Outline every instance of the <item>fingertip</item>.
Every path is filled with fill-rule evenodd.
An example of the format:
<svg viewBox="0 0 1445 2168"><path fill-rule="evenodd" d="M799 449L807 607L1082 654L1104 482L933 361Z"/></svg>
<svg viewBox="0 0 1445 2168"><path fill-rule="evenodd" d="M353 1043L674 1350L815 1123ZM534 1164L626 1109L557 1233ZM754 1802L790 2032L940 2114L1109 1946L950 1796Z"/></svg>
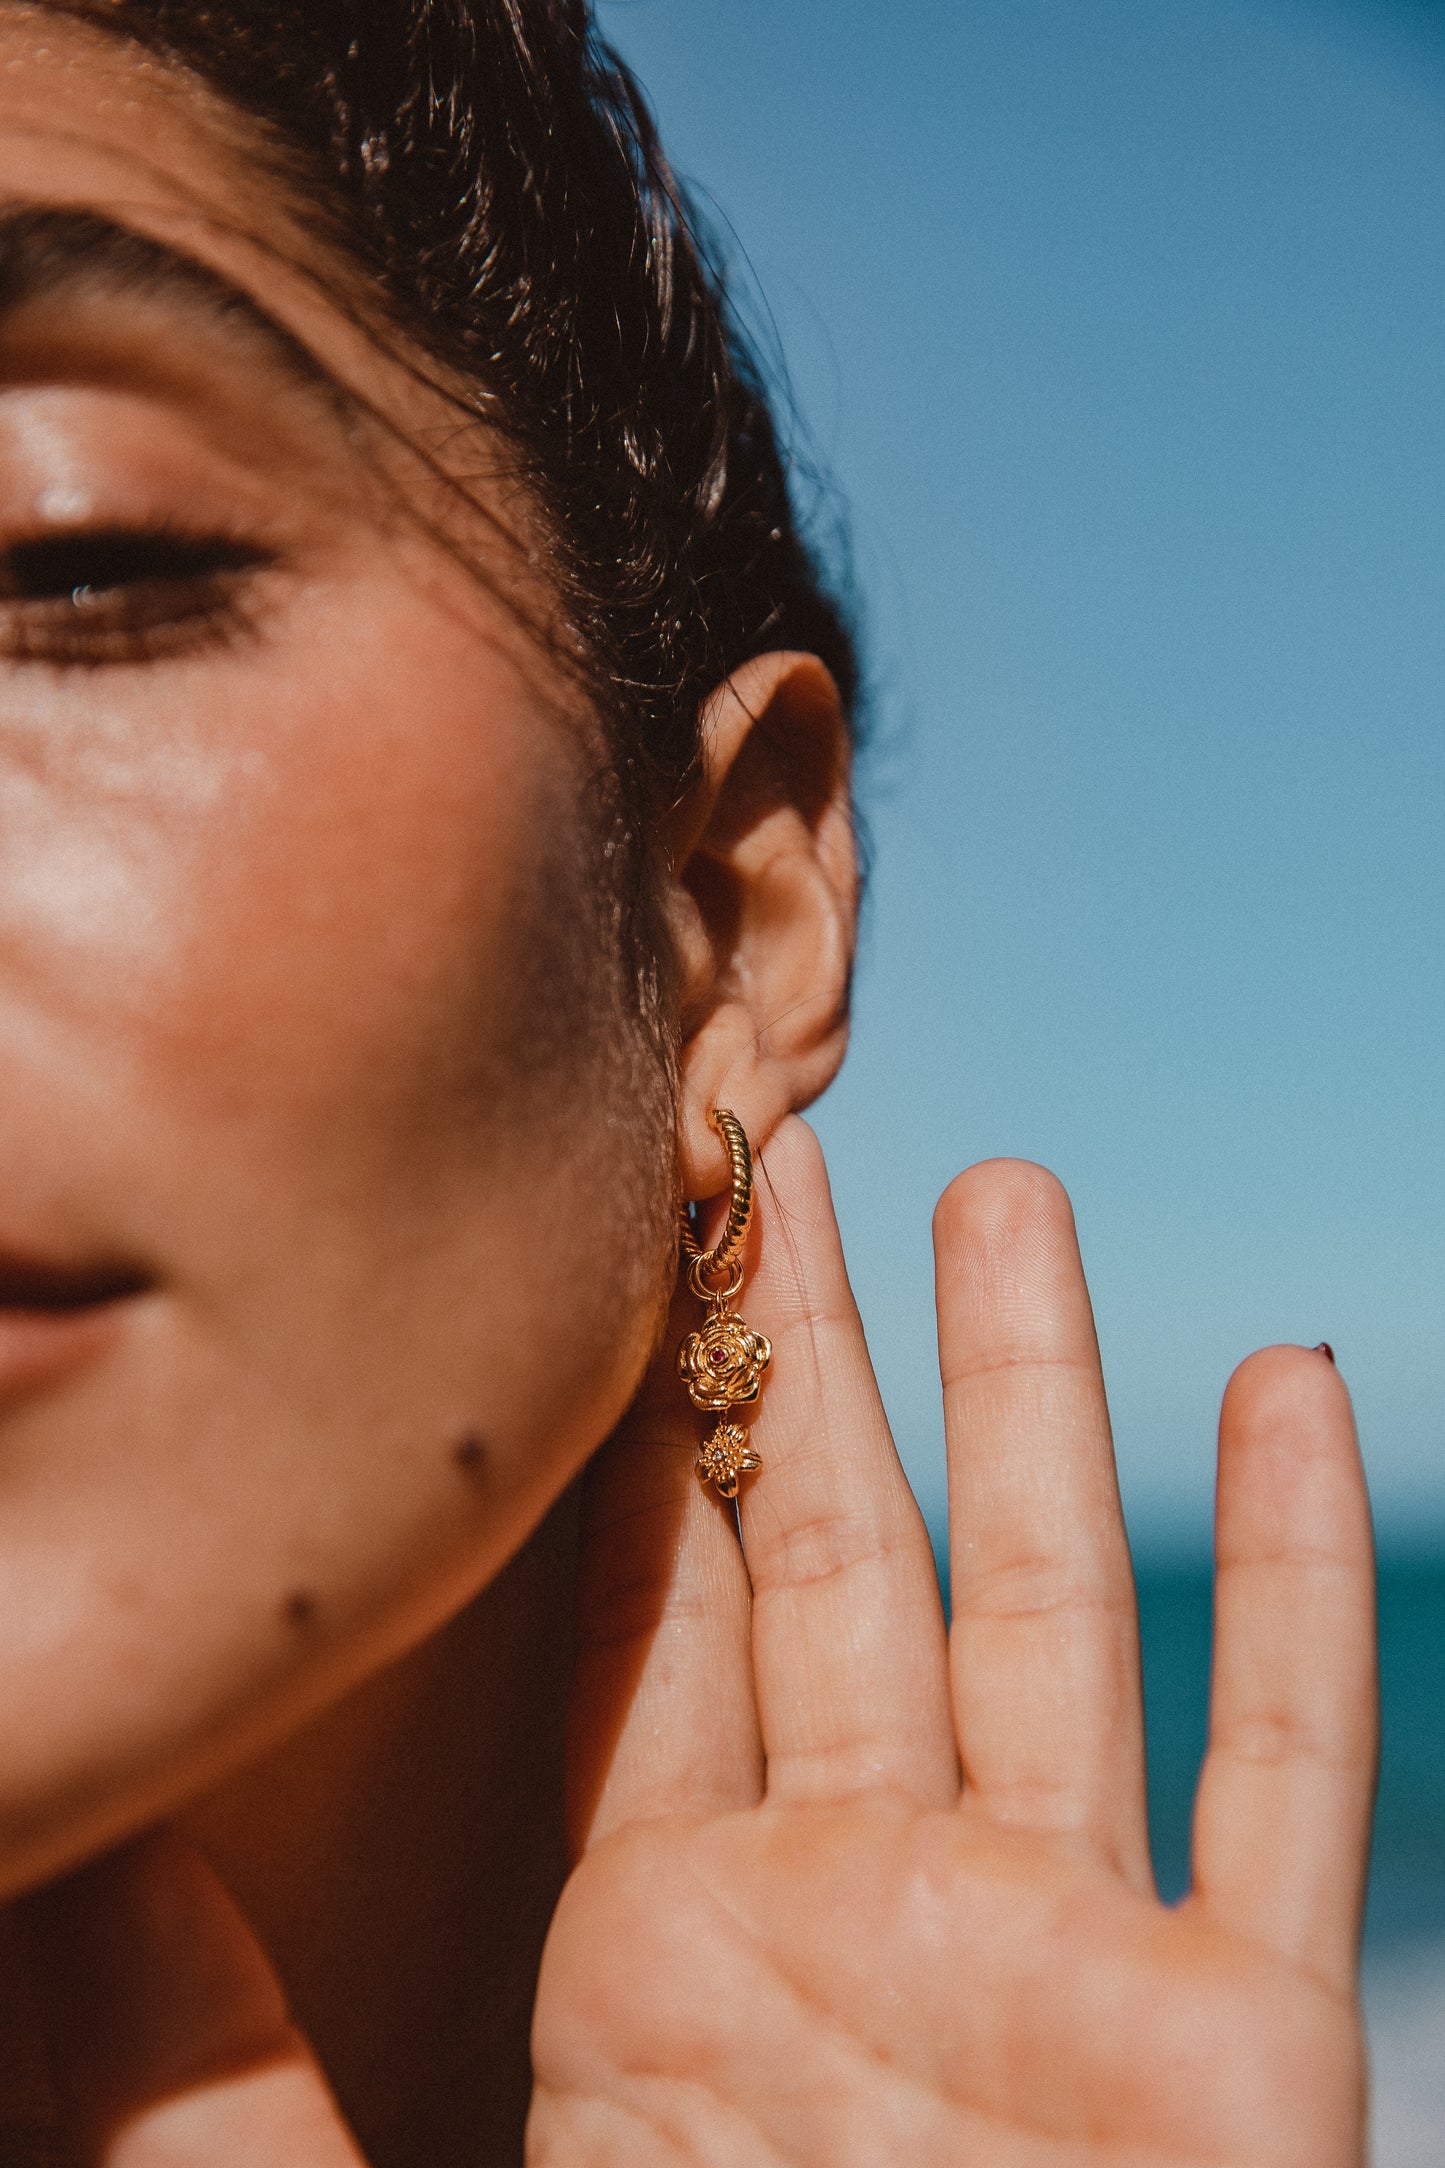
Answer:
<svg viewBox="0 0 1445 2168"><path fill-rule="evenodd" d="M935 1212L934 1234L940 1358L945 1384L981 1361L1098 1365L1093 1323L1070 1200L1060 1181L1048 1170L1028 1161L999 1159L969 1167L948 1186Z"/></svg>
<svg viewBox="0 0 1445 2168"><path fill-rule="evenodd" d="M761 1223L761 1246L756 1255L772 1287L779 1267L789 1279L797 1277L801 1256L832 1271L838 1236L829 1175L821 1143L811 1126L798 1114L789 1114L775 1131L764 1152L758 1155L758 1212L756 1224Z"/></svg>
<svg viewBox="0 0 1445 2168"><path fill-rule="evenodd" d="M826 1166L821 1144L815 1131L801 1114L788 1112L757 1151L760 1162L765 1161L769 1176L776 1184L781 1176L783 1185L788 1186L815 1181L827 1182Z"/></svg>
<svg viewBox="0 0 1445 2168"><path fill-rule="evenodd" d="M1226 1386L1224 1398L1225 1414L1244 1412L1266 1419L1287 1407L1308 1406L1334 1411L1350 1408L1349 1394L1331 1351L1325 1358L1322 1348L1283 1342L1254 1351L1237 1366Z"/></svg>
<svg viewBox="0 0 1445 2168"><path fill-rule="evenodd" d="M1072 1240L1074 1231L1072 1206L1064 1186L1050 1170L1036 1163L1015 1158L997 1158L974 1163L952 1179L938 1201L933 1218L934 1242L940 1250L968 1244L992 1252L1013 1248L1042 1233L1051 1239L1064 1229Z"/></svg>
<svg viewBox="0 0 1445 2168"><path fill-rule="evenodd" d="M1270 1553L1302 1545L1335 1555L1358 1556L1371 1547L1369 1512L1349 1393L1336 1368L1313 1347L1288 1344L1259 1349L1238 1366L1226 1388L1220 1417L1217 1534L1222 1553Z"/></svg>

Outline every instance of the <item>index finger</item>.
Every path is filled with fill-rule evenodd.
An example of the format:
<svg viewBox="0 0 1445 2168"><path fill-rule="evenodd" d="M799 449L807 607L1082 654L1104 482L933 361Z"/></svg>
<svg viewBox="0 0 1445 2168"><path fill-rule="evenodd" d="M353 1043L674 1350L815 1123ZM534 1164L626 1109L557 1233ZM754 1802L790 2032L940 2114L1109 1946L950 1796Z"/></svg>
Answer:
<svg viewBox="0 0 1445 2168"><path fill-rule="evenodd" d="M625 1822L670 1812L716 1813L754 1804L762 1792L762 1751L753 1691L748 1577L732 1519L700 1485L694 1470L696 1439L693 1412L676 1374L675 1348L691 1321L682 1295L675 1299L667 1335L634 1406L589 1468L584 1487L576 1614L576 1652L568 1725L568 1825L573 1853L585 1852Z"/></svg>
<svg viewBox="0 0 1445 2168"><path fill-rule="evenodd" d="M807 1123L791 1115L767 1147L757 1274L742 1298L750 1322L771 1336L775 1356L754 1434L765 1465L740 1498L740 1514L753 1590L753 1653L770 1797L795 1802L833 1801L868 1789L891 1788L932 1807L957 1800L957 1762L948 1708L944 1628L931 1542L893 1444L848 1280L821 1149Z"/></svg>

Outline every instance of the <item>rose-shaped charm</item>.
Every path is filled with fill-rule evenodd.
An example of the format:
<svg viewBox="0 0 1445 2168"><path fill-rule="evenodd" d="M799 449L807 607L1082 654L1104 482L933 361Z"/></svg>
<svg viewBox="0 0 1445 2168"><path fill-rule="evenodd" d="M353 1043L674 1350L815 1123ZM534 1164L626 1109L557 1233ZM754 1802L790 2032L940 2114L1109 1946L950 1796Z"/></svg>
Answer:
<svg viewBox="0 0 1445 2168"><path fill-rule="evenodd" d="M723 1413L731 1406L749 1404L758 1398L762 1377L772 1358L770 1340L755 1332L730 1311L720 1311L684 1340L678 1352L678 1371L696 1407Z"/></svg>
<svg viewBox="0 0 1445 2168"><path fill-rule="evenodd" d="M748 1435L739 1425L720 1422L699 1451L696 1467L700 1481L713 1483L722 1497L730 1500L736 1496L742 1475L761 1468L761 1458L748 1442Z"/></svg>

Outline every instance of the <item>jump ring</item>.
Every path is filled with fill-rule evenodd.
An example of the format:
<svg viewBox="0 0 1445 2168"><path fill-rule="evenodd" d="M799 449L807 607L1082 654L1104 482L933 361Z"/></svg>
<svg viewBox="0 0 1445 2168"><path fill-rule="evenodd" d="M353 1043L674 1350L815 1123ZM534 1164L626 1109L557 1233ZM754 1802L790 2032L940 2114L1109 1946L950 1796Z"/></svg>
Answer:
<svg viewBox="0 0 1445 2168"><path fill-rule="evenodd" d="M688 1282L691 1291L699 1300L709 1303L727 1303L741 1290L744 1275L741 1263L735 1259L729 1266L717 1267L714 1263L715 1253L698 1254L689 1265ZM727 1275L724 1285L718 1286L708 1285L708 1275L715 1269L722 1269Z"/></svg>

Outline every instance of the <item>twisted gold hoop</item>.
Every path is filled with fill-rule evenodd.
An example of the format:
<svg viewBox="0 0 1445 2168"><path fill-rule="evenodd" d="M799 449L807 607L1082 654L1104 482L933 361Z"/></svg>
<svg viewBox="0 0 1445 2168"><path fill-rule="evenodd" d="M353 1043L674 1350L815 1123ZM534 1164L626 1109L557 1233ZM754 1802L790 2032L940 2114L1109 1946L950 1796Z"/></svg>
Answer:
<svg viewBox="0 0 1445 2168"><path fill-rule="evenodd" d="M705 1251L697 1243L685 1206L682 1212L682 1248L689 1261L687 1280L692 1293L708 1307L704 1326L686 1337L678 1351L677 1368L695 1406L719 1417L713 1431L699 1449L696 1467L700 1481L714 1484L724 1499L736 1498L742 1476L762 1466L745 1429L730 1416L755 1403L773 1351L767 1337L750 1329L731 1307L744 1282L741 1255L751 1219L754 1197L751 1151L741 1125L732 1111L716 1107L708 1117L727 1150L731 1175L731 1194L726 1225L717 1246Z"/></svg>
<svg viewBox="0 0 1445 2168"><path fill-rule="evenodd" d="M682 1251L691 1261L690 1284L702 1300L713 1291L700 1284L718 1274L732 1275L747 1235L753 1210L754 1190L751 1152L743 1127L731 1110L719 1107L712 1110L708 1120L723 1142L730 1163L731 1191L727 1220L721 1238L713 1249L704 1252L696 1240L685 1205L682 1212ZM735 1294L741 1283L741 1273L729 1291Z"/></svg>

